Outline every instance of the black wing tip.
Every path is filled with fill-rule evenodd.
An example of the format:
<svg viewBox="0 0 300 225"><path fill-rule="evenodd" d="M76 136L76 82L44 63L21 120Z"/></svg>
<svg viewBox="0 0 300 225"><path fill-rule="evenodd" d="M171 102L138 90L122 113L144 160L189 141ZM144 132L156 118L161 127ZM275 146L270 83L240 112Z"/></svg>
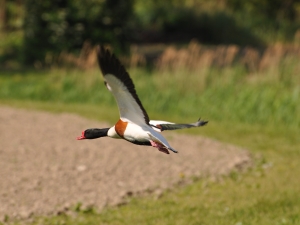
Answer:
<svg viewBox="0 0 300 225"><path fill-rule="evenodd" d="M98 59L98 61L102 58L103 58L106 52L106 50L103 45L98 45L96 48L97 55ZM108 53L110 53L109 50Z"/></svg>
<svg viewBox="0 0 300 225"><path fill-rule="evenodd" d="M104 57L102 56L109 54L107 55L112 55L111 51L103 45L97 45L96 48L97 53L98 57Z"/></svg>
<svg viewBox="0 0 300 225"><path fill-rule="evenodd" d="M105 47L104 45L98 45L96 48L97 56L99 64L103 61L101 60L103 60L107 61L113 59L111 58L116 58L109 47Z"/></svg>
<svg viewBox="0 0 300 225"><path fill-rule="evenodd" d="M102 45L98 45L96 48L97 58L99 67L103 75L105 75L107 71L107 66L105 66L109 63L108 62L111 58L111 52Z"/></svg>
<svg viewBox="0 0 300 225"><path fill-rule="evenodd" d="M205 126L209 121L200 120L202 119L200 117L197 122L197 125L200 126Z"/></svg>
<svg viewBox="0 0 300 225"><path fill-rule="evenodd" d="M132 84L133 88L134 86L130 77L127 73L125 68L124 67L121 62L112 51L110 47L109 46L107 47L104 45L97 45L96 50L98 62L98 64L103 75L104 76L107 74L112 74L116 76L122 76L126 74L127 74L128 78Z"/></svg>

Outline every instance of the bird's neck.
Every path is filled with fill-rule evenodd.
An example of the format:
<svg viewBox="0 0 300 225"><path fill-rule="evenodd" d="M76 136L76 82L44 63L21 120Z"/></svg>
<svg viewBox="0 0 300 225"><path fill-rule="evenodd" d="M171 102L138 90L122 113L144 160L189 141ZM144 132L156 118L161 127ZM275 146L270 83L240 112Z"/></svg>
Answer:
<svg viewBox="0 0 300 225"><path fill-rule="evenodd" d="M107 133L107 137L108 136L112 138L120 139L121 138L117 133L115 129L115 126L114 126L110 128L109 129Z"/></svg>

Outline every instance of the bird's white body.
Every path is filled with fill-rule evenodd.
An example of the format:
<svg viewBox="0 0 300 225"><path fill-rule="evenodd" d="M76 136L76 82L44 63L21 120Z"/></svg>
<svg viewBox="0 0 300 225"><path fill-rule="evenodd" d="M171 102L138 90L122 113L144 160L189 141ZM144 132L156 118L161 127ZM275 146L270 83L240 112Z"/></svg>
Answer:
<svg viewBox="0 0 300 225"><path fill-rule="evenodd" d="M160 143L168 149L176 152L170 145L167 141L161 134L156 131L150 126L146 125L142 125L142 126L131 123L128 123L124 134L123 138L129 141L138 141L142 142L151 141Z"/></svg>
<svg viewBox="0 0 300 225"><path fill-rule="evenodd" d="M121 137L117 134L115 130L115 126L114 126L110 128L109 129L107 135L109 137L117 139L121 139L123 137Z"/></svg>

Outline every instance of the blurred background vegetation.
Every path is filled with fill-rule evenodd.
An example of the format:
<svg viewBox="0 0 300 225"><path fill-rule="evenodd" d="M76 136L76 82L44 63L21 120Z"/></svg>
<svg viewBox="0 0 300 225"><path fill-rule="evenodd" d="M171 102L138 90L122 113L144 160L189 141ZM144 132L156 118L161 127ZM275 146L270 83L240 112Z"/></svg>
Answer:
<svg viewBox="0 0 300 225"><path fill-rule="evenodd" d="M104 224L142 224L188 224L224 224L300 224L299 204L300 196L299 181L300 165L299 161L300 95L300 0L154 0L150 1L134 0L42 0L0 0L0 104L59 112L73 112L89 118L114 122L118 119L118 109L112 96L105 88L96 62L95 45L100 43L110 46L126 66L134 80L138 94L151 118L180 122L194 121L199 116L209 121L209 125L202 129L187 130L183 131L215 138L222 141L242 146L255 155L259 155L254 169L247 174L231 176L220 185L205 185L201 182L183 190L181 194L171 194L159 200L139 202L104 213L102 217L91 215L93 222L88 221L90 215L84 215L85 224L91 224L103 217ZM63 216L58 218L64 222L54 222L51 218L47 224L77 224Z"/></svg>
<svg viewBox="0 0 300 225"><path fill-rule="evenodd" d="M31 0L0 0L0 59L1 67L14 67L18 65L33 65L34 63L44 65L47 58L56 58L63 52L78 54L86 41L93 45L100 43L110 44L116 52L128 52L130 44L169 43L186 44L193 38L204 44L234 44L240 46L249 46L261 48L276 42L290 42L299 41L300 9L300 0L249 0L245 1L233 0L167 0L163 1L155 0L151 1L131 0L126 1L116 0L91 0L87 1L79 0L70 1L66 0L45 1Z"/></svg>
<svg viewBox="0 0 300 225"><path fill-rule="evenodd" d="M159 115L176 110L178 115L192 116L201 114L217 121L233 121L245 123L270 124L280 124L300 128L300 63L300 0L249 0L245 1L233 0L167 0L163 1L119 0L58 0L54 1L22 0L1 0L0 60L1 64L0 89L0 99L12 99L70 103L110 104L115 105L114 101L108 92L98 91L101 81L97 67L95 52L95 45L100 43L110 46L128 68L134 77L138 74L144 78L134 78L139 93L147 109ZM187 99L181 103L177 103L179 98ZM209 105L209 107L195 107Z"/></svg>

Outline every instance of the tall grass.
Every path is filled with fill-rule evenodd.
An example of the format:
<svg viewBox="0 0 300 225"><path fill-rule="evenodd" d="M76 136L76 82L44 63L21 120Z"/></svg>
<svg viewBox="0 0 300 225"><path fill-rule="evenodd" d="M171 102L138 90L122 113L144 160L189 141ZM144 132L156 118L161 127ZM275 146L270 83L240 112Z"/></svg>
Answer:
<svg viewBox="0 0 300 225"><path fill-rule="evenodd" d="M182 72L179 74L166 73L162 74L156 73L152 75L144 71L131 71L136 84L138 93L150 115L151 113L160 114L168 114L193 118L200 116L205 117L205 119L221 121L234 121L265 124L271 123L275 124L277 123L294 127L300 127L300 90L299 86L287 86L275 81L267 83L253 83L244 78L240 78L240 68L232 68L227 70L224 74L218 70L211 70L198 74L191 74ZM29 100L71 103L98 104L103 107L107 105L111 106L115 105L114 99L104 86L99 71L78 73L78 71L65 72L67 71L52 71L43 76L35 74L24 76L16 75L12 77L0 77L0 99L10 99Z"/></svg>
<svg viewBox="0 0 300 225"><path fill-rule="evenodd" d="M281 125L298 128L300 127L300 65L293 55L280 51L282 55L272 55L267 51L263 54L259 54L258 67L249 68L240 62L236 52L229 48L222 50L226 58L219 65L216 59L220 54L220 49L213 52L206 53L200 46L193 43L186 49L172 49L172 55L168 48L156 62L156 68L152 70L142 69L136 66L129 70L136 86L137 91L145 107L150 115L167 115L184 118L193 118L201 116L208 120L223 121L237 121L237 122ZM103 79L98 69L83 70L63 69L53 69L48 71L30 72L23 74L9 74L0 76L0 99L13 99L88 104L98 104L103 107L108 106L115 106L115 102L112 96L103 85ZM270 55L268 64L266 54ZM259 65L266 63L264 67Z"/></svg>

